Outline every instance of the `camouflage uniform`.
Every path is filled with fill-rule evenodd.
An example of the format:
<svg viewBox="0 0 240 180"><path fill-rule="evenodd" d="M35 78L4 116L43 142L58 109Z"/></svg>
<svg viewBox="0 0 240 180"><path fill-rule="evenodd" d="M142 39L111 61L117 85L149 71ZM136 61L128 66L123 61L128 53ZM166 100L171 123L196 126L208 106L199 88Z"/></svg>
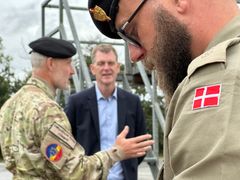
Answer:
<svg viewBox="0 0 240 180"><path fill-rule="evenodd" d="M16 94L5 103L0 112L0 127L1 131L0 135L1 147L6 166L7 169L13 173L14 179L22 179L26 180L45 179L85 179L89 180L100 179L105 179L109 169L115 161L112 155L113 149L106 152L99 152L92 156L84 156L84 150L74 139L71 134L71 128L67 118L59 105L53 100L54 96L53 90L42 80L35 78L30 78L26 85L21 88Z"/></svg>

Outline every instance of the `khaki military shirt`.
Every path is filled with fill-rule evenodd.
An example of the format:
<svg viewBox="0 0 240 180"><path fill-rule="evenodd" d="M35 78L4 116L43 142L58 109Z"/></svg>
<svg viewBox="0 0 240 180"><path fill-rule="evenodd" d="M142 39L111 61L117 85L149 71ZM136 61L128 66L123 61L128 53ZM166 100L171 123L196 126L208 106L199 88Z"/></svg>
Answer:
<svg viewBox="0 0 240 180"><path fill-rule="evenodd" d="M108 168L113 165L113 160L110 159L108 152L99 152L92 156L84 156L84 150L74 139L71 134L71 128L67 118L63 112L61 107L53 100L54 96L53 90L42 80L35 78L30 78L26 85L21 88L18 92L3 105L0 112L0 140L2 152L7 169L13 173L14 179L19 180L37 180L72 179L82 179L86 180L105 179L108 172Z"/></svg>
<svg viewBox="0 0 240 180"><path fill-rule="evenodd" d="M166 120L166 125L164 141L164 158L165 162L164 169L164 180L235 180L240 178L240 108L240 36L240 19L239 15L229 23L214 39L209 45L205 53L193 60L189 66L187 76L179 86L175 92L170 104Z"/></svg>

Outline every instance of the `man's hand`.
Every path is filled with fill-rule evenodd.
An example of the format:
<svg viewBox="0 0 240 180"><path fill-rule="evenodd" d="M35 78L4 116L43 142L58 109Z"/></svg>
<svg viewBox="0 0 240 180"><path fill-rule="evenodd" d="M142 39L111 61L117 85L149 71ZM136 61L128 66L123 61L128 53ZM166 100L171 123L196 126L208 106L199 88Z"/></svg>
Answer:
<svg viewBox="0 0 240 180"><path fill-rule="evenodd" d="M139 157L145 155L147 151L148 151L151 149L151 145L155 142L149 138L153 137L149 134L147 134L139 136L132 138L126 139L126 137L129 131L129 127L127 126L126 125L122 132L118 135L114 145L116 148L117 153L119 157L119 160L123 160L126 159Z"/></svg>

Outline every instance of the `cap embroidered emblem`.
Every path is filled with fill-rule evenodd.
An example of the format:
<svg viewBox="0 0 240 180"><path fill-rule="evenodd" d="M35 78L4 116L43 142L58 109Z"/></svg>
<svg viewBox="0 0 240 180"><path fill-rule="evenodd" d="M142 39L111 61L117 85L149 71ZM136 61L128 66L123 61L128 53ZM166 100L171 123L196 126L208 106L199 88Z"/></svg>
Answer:
<svg viewBox="0 0 240 180"><path fill-rule="evenodd" d="M219 102L221 93L221 84L218 84L214 85L200 87L195 89L195 94L194 96L192 109L194 110L202 108L210 107L219 106Z"/></svg>
<svg viewBox="0 0 240 180"><path fill-rule="evenodd" d="M56 144L51 144L47 146L46 151L46 155L50 161L57 161L61 159L62 155L62 147L60 145Z"/></svg>
<svg viewBox="0 0 240 180"><path fill-rule="evenodd" d="M111 19L111 18L107 16L104 10L100 7L96 5L93 9L89 9L90 13L92 13L94 18L99 21L110 21Z"/></svg>

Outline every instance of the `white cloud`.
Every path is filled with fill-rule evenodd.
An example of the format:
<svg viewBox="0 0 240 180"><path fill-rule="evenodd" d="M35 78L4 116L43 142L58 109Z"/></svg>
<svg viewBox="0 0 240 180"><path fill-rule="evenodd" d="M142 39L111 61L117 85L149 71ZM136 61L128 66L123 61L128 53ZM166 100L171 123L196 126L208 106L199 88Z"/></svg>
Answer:
<svg viewBox="0 0 240 180"><path fill-rule="evenodd" d="M23 78L26 70L30 71L30 66L29 55L28 53L30 50L28 46L29 42L41 37L41 6L44 1L28 0L21 1L15 0L9 0L5 1L0 1L0 10L1 14L0 19L1 26L0 31L0 36L3 40L3 44L5 48L4 52L6 56L7 55L11 56L14 60L12 64L13 71L19 76L17 77ZM111 41L111 40L100 34L96 28L93 24L88 13L89 12L77 11L73 10L72 13L75 25L78 33L79 39L84 41L95 38L98 34L108 40L106 41ZM58 9L50 8L45 9L46 15L46 34L53 30L54 28L58 26L58 17L59 19ZM68 0L69 6L87 7L87 0ZM65 26L67 33L68 39L73 39L71 33L68 22L65 18ZM121 59L123 59L123 47L115 47L119 50ZM59 1L57 0L53 0L50 4L58 5Z"/></svg>
<svg viewBox="0 0 240 180"><path fill-rule="evenodd" d="M0 10L1 14L0 19L1 27L0 32L0 36L3 40L4 51L5 55L11 56L14 60L12 64L12 67L14 71L21 79L25 74L24 70L30 70L30 63L28 57L27 46L30 41L35 38L40 36L40 31L36 29L40 29L40 18L41 2L33 0L15 1L17 0L10 0L6 1L0 1Z"/></svg>
<svg viewBox="0 0 240 180"><path fill-rule="evenodd" d="M4 53L13 57L14 61L12 64L12 67L15 73L17 73L19 77L23 77L25 74L25 70L30 71L30 64L28 52L30 51L28 45L31 41L41 37L41 5L44 1L34 0L8 0L6 1L2 0L0 3L0 10L1 14L0 19L1 26L0 31L0 37L2 37L5 49ZM107 41L113 41L100 34L96 28L93 24L88 13L89 12L77 11L72 11L72 13L78 34L80 40L93 40L98 35ZM58 9L51 9L47 8L46 11L47 18L46 16L46 31L49 32L58 25ZM69 5L73 6L82 7L87 7L87 0L68 0ZM115 46L118 50L120 59L123 63L124 56L124 52L123 47ZM69 21L65 21L66 29L68 38L72 40L72 37L68 22ZM53 4L58 4L59 0L55 0L50 2ZM116 42L124 42L119 40Z"/></svg>

